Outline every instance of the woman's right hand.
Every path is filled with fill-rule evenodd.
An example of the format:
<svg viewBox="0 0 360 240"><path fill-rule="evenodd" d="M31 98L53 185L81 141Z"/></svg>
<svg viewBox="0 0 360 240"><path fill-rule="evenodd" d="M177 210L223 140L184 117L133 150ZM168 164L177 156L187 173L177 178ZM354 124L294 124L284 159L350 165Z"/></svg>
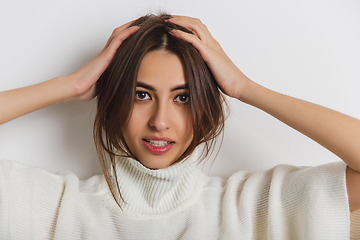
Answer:
<svg viewBox="0 0 360 240"><path fill-rule="evenodd" d="M105 46L97 56L84 66L73 73L69 75L64 78L68 81L70 100L84 101L88 101L95 97L95 84L101 75L106 69L110 63L119 47L124 40L139 29L139 26L135 26L129 27L132 22L129 22L115 29L110 37L107 42Z"/></svg>
<svg viewBox="0 0 360 240"><path fill-rule="evenodd" d="M0 124L2 124L16 118L37 110L60 103L66 102L74 100L81 101L88 101L95 97L95 85L100 76L106 69L110 63L119 47L124 40L140 28L137 26L130 27L131 21L115 29L101 52L87 64L70 75L59 77L37 84L26 87L0 92Z"/></svg>

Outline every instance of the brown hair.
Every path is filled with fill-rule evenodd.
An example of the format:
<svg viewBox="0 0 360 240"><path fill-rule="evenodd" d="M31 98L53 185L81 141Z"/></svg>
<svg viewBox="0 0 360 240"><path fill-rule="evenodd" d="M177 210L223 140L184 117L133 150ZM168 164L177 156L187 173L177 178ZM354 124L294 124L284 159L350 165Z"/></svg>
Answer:
<svg viewBox="0 0 360 240"><path fill-rule="evenodd" d="M132 25L137 25L141 28L134 34L129 37L121 44L109 66L99 79L96 86L96 90L98 101L96 118L94 124L94 138L103 172L112 194L119 206L119 196L123 201L117 181L115 159L120 156L135 158L128 148L123 138L123 134L131 115L134 102L137 76L141 61L148 52L156 50L165 50L177 54L183 63L188 84L194 137L190 145L177 162L182 160L191 154L198 145L204 143L204 148L201 158L203 160L212 151L216 138L224 128L225 117L223 107L224 99L212 74L197 50L192 45L185 41L175 37L167 32L172 29L178 29L188 33L192 33L187 29L164 20L170 19L170 15L163 14L159 16L147 15L134 21Z"/></svg>

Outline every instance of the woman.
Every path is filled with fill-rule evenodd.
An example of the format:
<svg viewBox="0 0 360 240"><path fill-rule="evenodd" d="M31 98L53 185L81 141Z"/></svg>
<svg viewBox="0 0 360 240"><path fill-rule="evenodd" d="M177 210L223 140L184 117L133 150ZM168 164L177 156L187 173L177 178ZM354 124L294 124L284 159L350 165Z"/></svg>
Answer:
<svg viewBox="0 0 360 240"><path fill-rule="evenodd" d="M274 92L257 84L245 76L231 61L201 22L193 18L163 15L159 17L147 16L122 26L115 30L103 50L88 64L70 75L53 79L33 86L0 93L1 123L50 105L73 100L87 101L98 95L98 110L94 126L95 139L105 178L97 176L81 182L72 174L56 175L10 162L1 162L0 189L0 238L29 238L163 239L349 239L349 213L358 210L360 198L357 191L360 180L360 124L359 120L313 104ZM261 109L308 136L339 156L345 161L311 168L282 165L266 171L254 173L238 172L226 180L208 177L195 168L199 155L196 146L205 142L204 156L211 150L213 141L223 128L222 98L217 86L227 95Z"/></svg>

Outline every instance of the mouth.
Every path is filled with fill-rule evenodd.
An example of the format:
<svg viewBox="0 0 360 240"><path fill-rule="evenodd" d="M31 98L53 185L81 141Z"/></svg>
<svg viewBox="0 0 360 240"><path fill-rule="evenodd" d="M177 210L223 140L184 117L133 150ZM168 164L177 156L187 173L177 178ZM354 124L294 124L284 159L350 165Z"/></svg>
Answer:
<svg viewBox="0 0 360 240"><path fill-rule="evenodd" d="M148 139L142 139L143 141L143 143L147 150L151 152L152 154L159 155L163 154L167 152L171 149L175 142L173 141L162 140Z"/></svg>
<svg viewBox="0 0 360 240"><path fill-rule="evenodd" d="M142 139L145 141L154 146L158 147L162 147L172 143L171 141L157 140L152 140Z"/></svg>

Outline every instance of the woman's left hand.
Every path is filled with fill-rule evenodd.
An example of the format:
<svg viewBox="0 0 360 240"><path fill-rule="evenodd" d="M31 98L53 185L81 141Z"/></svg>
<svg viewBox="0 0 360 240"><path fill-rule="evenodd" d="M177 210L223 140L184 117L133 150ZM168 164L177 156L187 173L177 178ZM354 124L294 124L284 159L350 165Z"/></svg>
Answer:
<svg viewBox="0 0 360 240"><path fill-rule="evenodd" d="M182 16L173 16L168 21L184 27L192 31L194 34L186 33L180 30L171 30L169 33L192 44L199 52L210 69L218 84L224 93L234 98L241 99L242 92L246 84L252 80L246 77L234 63L230 59L223 50L219 43L214 39L206 27L199 19Z"/></svg>

